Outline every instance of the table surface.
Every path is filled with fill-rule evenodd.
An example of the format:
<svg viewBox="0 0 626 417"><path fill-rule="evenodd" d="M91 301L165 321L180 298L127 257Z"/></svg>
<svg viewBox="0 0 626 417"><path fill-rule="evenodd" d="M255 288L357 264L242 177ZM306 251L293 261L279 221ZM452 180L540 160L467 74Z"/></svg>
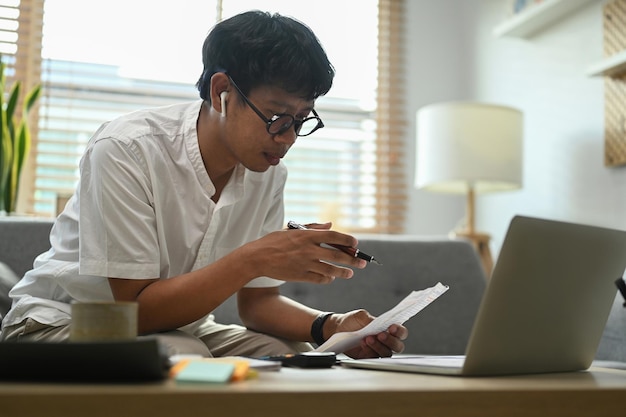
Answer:
<svg viewBox="0 0 626 417"><path fill-rule="evenodd" d="M178 384L171 380L151 383L124 384L24 383L0 382L0 400L2 415L90 416L148 416L153 417L178 415L251 416L300 416L432 416L584 416L623 415L626 396L626 371L593 367L583 372L503 377L465 377L425 375L396 372L349 369L338 366L330 369L306 369L284 368L279 371L260 373L255 379L223 385L199 384Z"/></svg>

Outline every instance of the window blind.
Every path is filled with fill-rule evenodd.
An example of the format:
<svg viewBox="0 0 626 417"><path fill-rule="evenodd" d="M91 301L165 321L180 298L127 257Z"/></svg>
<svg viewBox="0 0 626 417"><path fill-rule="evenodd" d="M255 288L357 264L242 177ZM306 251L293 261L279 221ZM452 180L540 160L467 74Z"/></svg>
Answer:
<svg viewBox="0 0 626 417"><path fill-rule="evenodd" d="M376 137L380 148L376 165L377 190L376 201L376 231L387 233L403 233L407 203L406 179L404 164L404 137L406 136L407 122L404 117L405 97L405 40L404 18L405 14L405 0L379 0L378 56L377 122Z"/></svg>
<svg viewBox="0 0 626 417"><path fill-rule="evenodd" d="M116 66L45 59L43 63L42 78L44 89L40 112L39 133L36 156L35 192L33 196L33 206L36 213L42 215L52 215L56 210L56 198L65 198L73 193L79 175L78 164L89 139L102 123L121 115L138 109L172 104L178 102L193 100L198 97L194 85L135 79L121 76Z"/></svg>
<svg viewBox="0 0 626 417"><path fill-rule="evenodd" d="M377 108L365 110L358 100L342 97L320 97L315 107L327 126L310 137L300 138L284 160L290 170L285 194L286 217L301 222L333 220L341 230L380 233L397 233L402 231L405 206L405 188L402 143L406 123L402 119L402 35L402 0L380 0L378 4L378 75ZM123 75L115 65L44 59L40 66L44 92L40 102L38 139L32 157L34 161L27 210L39 215L55 215L57 197L72 194L78 177L78 163L88 139L102 123L124 113L137 109L197 99L194 85L132 78ZM29 0L39 7L43 7L43 0Z"/></svg>

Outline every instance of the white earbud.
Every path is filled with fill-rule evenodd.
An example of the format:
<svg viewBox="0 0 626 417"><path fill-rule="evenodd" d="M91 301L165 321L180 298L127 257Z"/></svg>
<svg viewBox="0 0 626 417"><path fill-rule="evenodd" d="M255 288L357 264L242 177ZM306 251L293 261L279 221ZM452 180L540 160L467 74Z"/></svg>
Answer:
<svg viewBox="0 0 626 417"><path fill-rule="evenodd" d="M226 117L226 99L228 95L228 91L224 91L220 93L221 107L221 115L222 117Z"/></svg>

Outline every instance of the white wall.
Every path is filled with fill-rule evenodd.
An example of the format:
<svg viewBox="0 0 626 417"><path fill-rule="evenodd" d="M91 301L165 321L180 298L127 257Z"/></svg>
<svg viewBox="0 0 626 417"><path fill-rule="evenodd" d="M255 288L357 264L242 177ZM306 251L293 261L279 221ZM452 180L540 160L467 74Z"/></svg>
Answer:
<svg viewBox="0 0 626 417"><path fill-rule="evenodd" d="M507 0L440 0L436 6L427 1L409 1L409 66L412 77L415 65L427 65L430 69L422 69L415 74L424 77L434 74L446 78L460 77L461 83L444 84L441 79L431 79L432 83L411 79L408 116L412 122L412 136L407 138L411 148L407 153L408 177L414 177L414 146L415 110L430 102L467 98L513 106L524 112L524 186L520 191L477 197L477 229L492 235L492 251L497 254L511 216L521 214L626 229L626 167L609 168L604 165L604 103L603 78L586 76L586 68L602 59L602 1L593 2L527 40L512 38L495 38L492 33L493 28L506 17ZM407 234L445 234L463 217L464 209L461 196L426 196L426 192L410 189L410 215L421 217L408 221ZM426 19L424 7L440 9L451 13L460 3L464 6L450 19L440 20L438 25L431 21L421 29L412 26ZM429 41L415 41L416 36L426 37L427 27L434 28ZM451 69L452 55L464 59ZM436 54L444 49L449 54L439 62ZM456 27L446 33L447 22L455 23ZM439 15L431 15L428 19L441 19ZM436 41L437 37L446 38L441 42Z"/></svg>
<svg viewBox="0 0 626 417"><path fill-rule="evenodd" d="M407 118L409 124L406 153L406 161L408 184L409 206L406 230L406 234L434 235L447 234L463 216L465 204L463 197L430 193L413 189L415 144L415 114L417 109L434 102L469 98L473 78L474 58L471 45L472 39L467 37L467 16L466 9L473 1L438 0L408 0L406 12L408 85L406 101L407 105Z"/></svg>

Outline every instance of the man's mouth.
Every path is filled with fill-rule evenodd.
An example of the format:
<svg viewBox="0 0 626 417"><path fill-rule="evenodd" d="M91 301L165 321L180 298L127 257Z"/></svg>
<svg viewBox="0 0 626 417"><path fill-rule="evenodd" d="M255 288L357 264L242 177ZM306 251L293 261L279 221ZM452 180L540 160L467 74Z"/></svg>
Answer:
<svg viewBox="0 0 626 417"><path fill-rule="evenodd" d="M265 153L266 160L273 166L277 165L282 157L281 155L277 155Z"/></svg>

